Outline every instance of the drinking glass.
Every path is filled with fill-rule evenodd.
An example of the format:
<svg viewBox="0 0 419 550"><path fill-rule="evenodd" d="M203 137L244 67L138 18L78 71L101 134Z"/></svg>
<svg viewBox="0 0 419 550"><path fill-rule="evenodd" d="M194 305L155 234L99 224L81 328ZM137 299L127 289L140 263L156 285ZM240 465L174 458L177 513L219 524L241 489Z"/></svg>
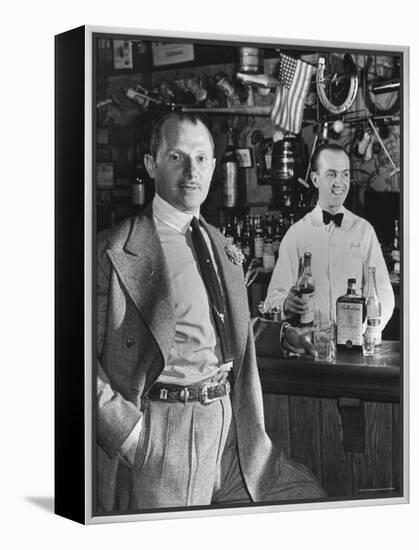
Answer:
<svg viewBox="0 0 419 550"><path fill-rule="evenodd" d="M332 318L330 310L327 308L316 308L314 311L313 342L316 354L315 361L334 363L336 359L336 337L335 324Z"/></svg>
<svg viewBox="0 0 419 550"><path fill-rule="evenodd" d="M363 335L362 344L363 355L367 357L370 357L374 355L375 347L375 336L374 332L367 329Z"/></svg>

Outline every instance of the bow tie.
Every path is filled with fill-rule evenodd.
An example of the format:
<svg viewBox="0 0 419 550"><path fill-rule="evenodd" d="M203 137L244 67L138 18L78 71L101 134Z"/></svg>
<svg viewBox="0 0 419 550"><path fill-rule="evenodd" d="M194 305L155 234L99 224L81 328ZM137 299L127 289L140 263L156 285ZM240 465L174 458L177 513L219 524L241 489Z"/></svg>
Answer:
<svg viewBox="0 0 419 550"><path fill-rule="evenodd" d="M326 226L327 225L333 220L336 225L336 226L340 227L342 222L343 217L343 213L338 213L335 215L333 215L328 212L323 210L322 212L323 216L323 222Z"/></svg>

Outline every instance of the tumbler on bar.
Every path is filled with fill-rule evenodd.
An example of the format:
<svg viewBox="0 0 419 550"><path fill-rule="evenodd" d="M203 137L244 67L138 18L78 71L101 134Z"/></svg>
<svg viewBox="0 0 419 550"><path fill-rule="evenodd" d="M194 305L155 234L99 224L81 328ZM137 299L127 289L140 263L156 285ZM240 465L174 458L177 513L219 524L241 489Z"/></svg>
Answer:
<svg viewBox="0 0 419 550"><path fill-rule="evenodd" d="M335 325L329 308L316 308L314 312L313 339L313 344L316 352L315 361L332 363L335 362L336 356L336 338Z"/></svg>

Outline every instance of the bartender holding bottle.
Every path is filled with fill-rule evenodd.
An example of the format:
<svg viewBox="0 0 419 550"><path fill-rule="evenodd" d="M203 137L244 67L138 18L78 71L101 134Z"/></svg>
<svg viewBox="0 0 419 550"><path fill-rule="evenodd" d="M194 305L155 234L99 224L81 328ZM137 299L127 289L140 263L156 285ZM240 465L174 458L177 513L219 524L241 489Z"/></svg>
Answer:
<svg viewBox="0 0 419 550"><path fill-rule="evenodd" d="M297 295L295 284L299 275L299 268L305 253L310 252L312 260L311 266L313 278L316 282L315 297L315 307L327 307L335 314L337 298L345 293L348 278L355 278L357 286L365 296L367 290L368 268L372 265L376 270L377 289L382 311L381 328L383 329L391 317L394 307L394 295L385 261L374 229L369 222L346 209L343 205L350 189L350 160L344 149L336 144L324 144L317 149L313 155L311 176L313 184L318 190L318 203L314 209L289 228L281 243L276 264L270 283L265 303L267 307L279 306L287 319L304 314L309 306L305 300Z"/></svg>

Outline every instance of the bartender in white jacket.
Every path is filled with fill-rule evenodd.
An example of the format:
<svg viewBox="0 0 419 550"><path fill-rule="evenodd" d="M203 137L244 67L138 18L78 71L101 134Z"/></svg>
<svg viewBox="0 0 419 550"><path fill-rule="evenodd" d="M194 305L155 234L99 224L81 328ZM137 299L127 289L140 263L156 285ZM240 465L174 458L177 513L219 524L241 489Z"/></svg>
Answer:
<svg viewBox="0 0 419 550"><path fill-rule="evenodd" d="M311 178L319 193L318 205L300 220L289 228L281 243L277 261L270 283L265 303L267 307L279 306L287 317L306 312L307 305L294 292L299 270L299 266L305 252L312 253L312 272L315 283L315 307L328 307L336 315L336 299L346 293L348 278L355 278L358 290L366 296L368 279L368 267L372 266L376 267L376 280L378 294L382 309L381 327L384 328L391 317L394 307L394 296L387 269L376 234L370 223L346 209L343 205L350 187L350 160L343 148L336 144L327 144L318 148L313 156Z"/></svg>

